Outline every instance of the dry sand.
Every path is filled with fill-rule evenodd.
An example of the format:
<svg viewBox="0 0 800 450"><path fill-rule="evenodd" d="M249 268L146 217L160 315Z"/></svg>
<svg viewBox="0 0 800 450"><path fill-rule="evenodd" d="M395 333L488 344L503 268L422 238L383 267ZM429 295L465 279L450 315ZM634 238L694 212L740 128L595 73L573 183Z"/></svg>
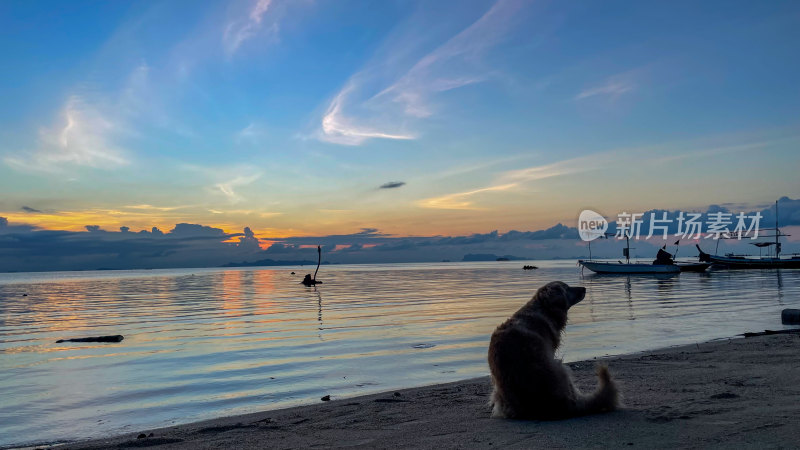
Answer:
<svg viewBox="0 0 800 450"><path fill-rule="evenodd" d="M66 445L58 448L81 449L150 447L155 448L212 449L338 447L388 448L401 447L428 448L581 448L585 447L604 448L799 448L800 438L800 335L774 335L719 341L605 359L624 396L625 408L616 412L561 421L547 422L490 419L487 400L490 389L489 378L483 378L320 403L315 405L263 412L135 433L130 435ZM570 364L577 382L584 390L593 389L595 360ZM138 433L152 433L152 437L137 439Z"/></svg>

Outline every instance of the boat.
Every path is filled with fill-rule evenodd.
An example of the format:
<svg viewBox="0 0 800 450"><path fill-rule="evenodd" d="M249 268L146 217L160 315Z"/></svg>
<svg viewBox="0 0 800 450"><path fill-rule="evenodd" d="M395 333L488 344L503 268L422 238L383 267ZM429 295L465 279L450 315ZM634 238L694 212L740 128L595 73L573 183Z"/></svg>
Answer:
<svg viewBox="0 0 800 450"><path fill-rule="evenodd" d="M676 262L675 263L679 268L681 272L705 272L712 264L709 262Z"/></svg>
<svg viewBox="0 0 800 450"><path fill-rule="evenodd" d="M578 260L579 264L597 273L604 274L650 274L679 273L681 270L679 265L661 265L641 263L624 263L621 261L616 262L600 261Z"/></svg>
<svg viewBox="0 0 800 450"><path fill-rule="evenodd" d="M788 269L800 269L800 256L794 255L789 258L773 257L754 257L746 255L737 255L729 253L724 256L712 255L704 252L697 246L701 253L700 257L702 261L707 261L713 264L715 268L728 269L773 269L777 268Z"/></svg>
<svg viewBox="0 0 800 450"><path fill-rule="evenodd" d="M652 264L632 262L630 260L630 236L626 234L626 246L623 250L623 254L626 258L626 262L618 261L617 262L592 260L590 255L590 260L579 260L578 263L582 266L600 274L654 274L677 273L681 272L681 266L674 264L671 254L667 253L664 249L660 249L656 259Z"/></svg>
<svg viewBox="0 0 800 450"><path fill-rule="evenodd" d="M653 263L655 265L676 265L679 269L680 272L703 272L711 266L711 263L699 261L695 262L689 261L679 261L675 260L678 250L677 246L675 253L671 254L666 251L666 244L658 251L656 259ZM678 245L679 241L676 241L675 245Z"/></svg>
<svg viewBox="0 0 800 450"><path fill-rule="evenodd" d="M738 255L731 253L726 254L723 256L710 254L705 252L696 244L697 249L700 253L700 261L713 264L714 268L729 269L773 269L777 268L788 269L795 269L800 268L800 255L794 254L787 257L781 257L781 246L780 237L790 236L790 235L782 233L778 226L778 203L776 200L775 205L775 228L767 228L767 230L774 230L776 234L763 237L774 237L775 241L766 241L750 243L760 249L767 248L768 250L774 249L773 255L762 256ZM741 235L734 238L741 239Z"/></svg>

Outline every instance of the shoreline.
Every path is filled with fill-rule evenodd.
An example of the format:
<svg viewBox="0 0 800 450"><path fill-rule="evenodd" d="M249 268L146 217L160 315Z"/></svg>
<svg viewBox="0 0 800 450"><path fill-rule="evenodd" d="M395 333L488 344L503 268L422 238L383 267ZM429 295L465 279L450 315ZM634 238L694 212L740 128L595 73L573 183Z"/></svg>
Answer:
<svg viewBox="0 0 800 450"><path fill-rule="evenodd" d="M580 447L636 446L659 447L789 447L800 440L800 406L796 406L800 395L800 371L792 369L800 365L800 334L776 334L743 338L731 338L570 363L576 385L585 392L593 390L596 382L594 367L599 361L607 364L622 393L623 408L611 413L551 422L490 419L487 403L491 387L488 376L465 380L333 400L314 404L226 417L84 441L25 447L35 448L84 449L143 447L152 448L278 448L355 446L367 448L410 447Z"/></svg>

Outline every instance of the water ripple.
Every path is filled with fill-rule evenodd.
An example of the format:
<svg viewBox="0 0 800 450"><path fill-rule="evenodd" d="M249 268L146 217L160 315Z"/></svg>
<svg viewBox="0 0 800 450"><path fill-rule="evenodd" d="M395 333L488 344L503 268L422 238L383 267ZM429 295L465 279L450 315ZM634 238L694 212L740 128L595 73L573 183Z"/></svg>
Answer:
<svg viewBox="0 0 800 450"><path fill-rule="evenodd" d="M317 401L322 395L345 396L486 375L486 349L491 330L523 304L540 284L557 279L587 287L587 298L570 312L570 322L560 356L569 361L730 336L744 331L780 328L780 309L800 306L800 271L760 271L684 274L671 278L582 275L573 262L544 261L535 272L523 272L518 262L326 266L320 276L326 282L315 289L299 285L301 268L191 269L138 271L0 274L0 445L76 439ZM120 334L126 338L119 344L54 343L59 338Z"/></svg>

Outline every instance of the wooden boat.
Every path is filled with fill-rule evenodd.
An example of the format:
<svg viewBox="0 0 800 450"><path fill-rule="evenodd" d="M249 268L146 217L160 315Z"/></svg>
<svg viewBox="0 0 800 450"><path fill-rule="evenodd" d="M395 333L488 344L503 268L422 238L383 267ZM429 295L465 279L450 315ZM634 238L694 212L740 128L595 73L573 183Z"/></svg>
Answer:
<svg viewBox="0 0 800 450"><path fill-rule="evenodd" d="M679 265L661 265L642 263L625 263L621 262L578 260L579 264L597 273L606 274L650 274L679 273L681 270Z"/></svg>
<svg viewBox="0 0 800 450"><path fill-rule="evenodd" d="M716 267L727 269L773 269L777 268L790 269L795 269L800 268L800 255L791 255L787 258L781 258L781 248L780 237L789 235L781 232L778 226L778 203L776 200L775 205L775 213L776 221L773 236L764 236L767 237L775 237L774 241L757 242L751 244L759 248L774 248L774 255L762 256L737 255L730 253L723 256L709 254L705 252L696 244L697 249L700 253L700 261L711 263ZM771 227L766 230L773 230ZM737 239L742 238L739 235Z"/></svg>
<svg viewBox="0 0 800 450"><path fill-rule="evenodd" d="M698 246L701 253L700 257L702 261L707 261L711 263L715 266L726 269L772 269L776 268L791 269L796 269L800 268L800 256L793 256L789 258L771 257L753 257L742 255L726 254L725 256L711 255L702 251Z"/></svg>
<svg viewBox="0 0 800 450"><path fill-rule="evenodd" d="M625 264L621 261L613 262L609 261L579 260L579 264L597 273L604 274L654 274L677 273L681 272L680 266L673 263L671 255L662 249L660 249L656 260L653 264L641 263L632 263L630 260L630 236L626 234L626 247L622 250L626 260Z"/></svg>

